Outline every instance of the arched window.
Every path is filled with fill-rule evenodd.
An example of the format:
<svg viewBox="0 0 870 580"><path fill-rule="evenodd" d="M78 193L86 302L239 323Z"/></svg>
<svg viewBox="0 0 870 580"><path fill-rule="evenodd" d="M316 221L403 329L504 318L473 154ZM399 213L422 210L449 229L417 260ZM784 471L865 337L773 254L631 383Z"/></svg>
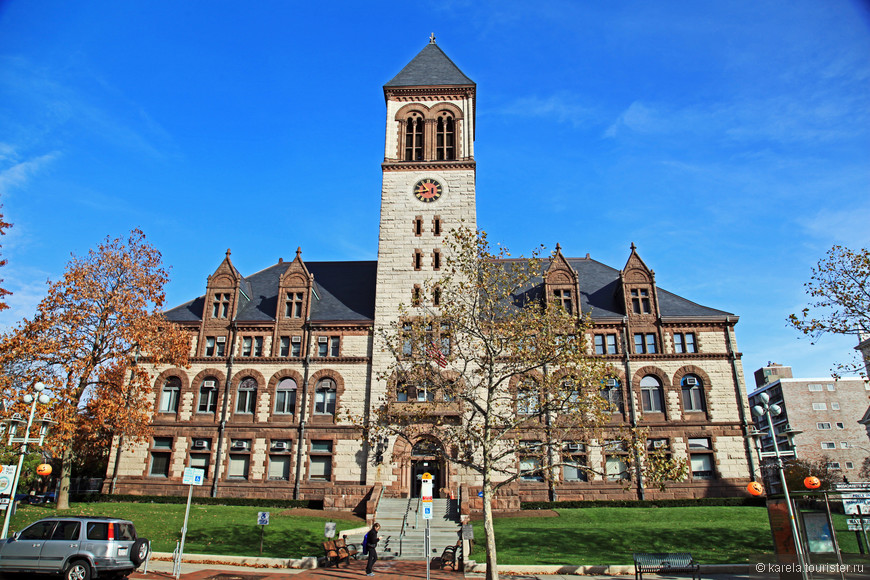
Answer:
<svg viewBox="0 0 870 580"><path fill-rule="evenodd" d="M334 415L336 406L336 390L335 383L332 379L326 378L319 381L315 390L315 398L314 413L320 415Z"/></svg>
<svg viewBox="0 0 870 580"><path fill-rule="evenodd" d="M651 375L647 375L642 378L640 383L642 399L642 408L644 412L663 412L663 395L661 383L657 377Z"/></svg>
<svg viewBox="0 0 870 580"><path fill-rule="evenodd" d="M621 385L617 379L612 378L608 379L605 379L604 384L601 389L601 396L609 403L611 412L614 413L623 413L624 411Z"/></svg>
<svg viewBox="0 0 870 580"><path fill-rule="evenodd" d="M179 397L181 386L181 380L177 377L169 377L164 384L161 394L159 413L176 413L178 410Z"/></svg>
<svg viewBox="0 0 870 580"><path fill-rule="evenodd" d="M410 115L406 120L405 143L405 161L419 161L423 160L423 149L424 119L416 112Z"/></svg>
<svg viewBox="0 0 870 580"><path fill-rule="evenodd" d="M275 410L275 414L293 414L295 411L297 384L292 378L286 378L281 380L276 389Z"/></svg>
<svg viewBox="0 0 870 580"><path fill-rule="evenodd" d="M446 112L442 112L437 120L436 129L436 156L437 160L455 160L455 122L452 116Z"/></svg>
<svg viewBox="0 0 870 580"><path fill-rule="evenodd" d="M536 383L530 380L526 380L518 387L516 396L517 404L517 413L523 415L532 415L536 413L540 410L540 393Z"/></svg>
<svg viewBox="0 0 870 580"><path fill-rule="evenodd" d="M705 411L705 407L703 393L703 385L701 379L694 375L687 375L681 379L681 385L684 410L688 412L701 412Z"/></svg>
<svg viewBox="0 0 870 580"><path fill-rule="evenodd" d="M439 442L428 438L424 438L416 442L413 447L411 453L411 457L428 457L439 456L443 453L443 448Z"/></svg>
<svg viewBox="0 0 870 580"><path fill-rule="evenodd" d="M245 414L253 414L255 407L257 388L257 381L251 377L246 377L241 382L238 389L236 413Z"/></svg>
<svg viewBox="0 0 870 580"><path fill-rule="evenodd" d="M215 413L216 409L217 393L217 380L213 377L207 377L201 382L199 390L198 413Z"/></svg>

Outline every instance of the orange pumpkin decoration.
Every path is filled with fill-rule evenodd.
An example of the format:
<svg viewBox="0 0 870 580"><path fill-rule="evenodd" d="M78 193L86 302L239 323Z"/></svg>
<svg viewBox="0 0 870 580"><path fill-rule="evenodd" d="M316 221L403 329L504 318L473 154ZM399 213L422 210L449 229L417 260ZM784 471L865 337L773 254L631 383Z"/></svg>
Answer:
<svg viewBox="0 0 870 580"><path fill-rule="evenodd" d="M52 468L50 464L44 463L38 466L36 470L37 474L41 476L49 476L52 472Z"/></svg>
<svg viewBox="0 0 870 580"><path fill-rule="evenodd" d="M761 496L764 492L763 486L757 482L752 482L747 485L747 490L751 495L756 496Z"/></svg>
<svg viewBox="0 0 870 580"><path fill-rule="evenodd" d="M809 476L804 479L804 486L809 489L818 489L821 485L820 479L814 476Z"/></svg>

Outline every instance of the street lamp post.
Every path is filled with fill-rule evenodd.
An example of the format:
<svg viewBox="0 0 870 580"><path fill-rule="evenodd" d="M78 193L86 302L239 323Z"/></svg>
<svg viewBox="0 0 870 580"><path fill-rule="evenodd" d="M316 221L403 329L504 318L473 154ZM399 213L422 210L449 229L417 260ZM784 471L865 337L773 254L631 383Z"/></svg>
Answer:
<svg viewBox="0 0 870 580"><path fill-rule="evenodd" d="M9 433L8 445L18 441L22 444L19 454L18 466L14 475L10 494L9 503L6 507L6 514L0 539L6 538L8 531L17 488L23 466L24 459L27 453L27 445L31 442L30 431L33 425L37 403L46 404L50 401L49 396L43 392L45 388L44 383L38 382L33 387L35 394L27 393L22 398L24 402L31 405L29 416L23 437L16 437L17 427L25 421L17 413L11 418L4 421L10 424L8 429ZM50 420L50 415L46 413L38 422L40 423L38 445L41 446L50 424L54 422Z"/></svg>
<svg viewBox="0 0 870 580"><path fill-rule="evenodd" d="M760 404L754 406L752 410L755 415L761 418L766 416L768 432L773 444L774 452L761 452L759 440L758 447L759 454L762 458L766 456L775 458L775 463L779 476L786 502L792 534L801 575L804 580L808 579L803 551L784 471L784 465L782 459L783 455L794 455L794 451L780 451L775 430L773 424L772 418L781 414L782 408L776 404L770 404L768 393L764 392L759 395ZM798 432L789 430L790 437Z"/></svg>

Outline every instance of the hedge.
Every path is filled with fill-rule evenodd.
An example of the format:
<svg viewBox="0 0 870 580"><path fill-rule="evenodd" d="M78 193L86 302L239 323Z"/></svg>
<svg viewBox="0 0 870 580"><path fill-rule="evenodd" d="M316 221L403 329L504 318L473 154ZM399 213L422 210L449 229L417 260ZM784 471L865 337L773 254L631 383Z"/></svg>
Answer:
<svg viewBox="0 0 870 580"><path fill-rule="evenodd" d="M531 502L521 502L521 509L525 510L590 508L607 507L690 507L711 506L745 506L762 507L766 505L764 497L728 497L723 498L673 499L649 500L600 500L543 502L539 501Z"/></svg>
<svg viewBox="0 0 870 580"><path fill-rule="evenodd" d="M323 509L323 500L291 500L252 498L233 498L193 497L191 503L201 505L221 505L293 508ZM88 494L71 494L70 502L90 503L113 502L149 503L172 504L186 504L187 496L157 496L90 493Z"/></svg>

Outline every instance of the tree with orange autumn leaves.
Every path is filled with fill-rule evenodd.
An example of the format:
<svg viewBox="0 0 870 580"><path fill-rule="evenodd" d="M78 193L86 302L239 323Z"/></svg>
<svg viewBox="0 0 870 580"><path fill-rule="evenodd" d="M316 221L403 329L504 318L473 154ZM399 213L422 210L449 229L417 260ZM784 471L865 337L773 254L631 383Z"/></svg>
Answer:
<svg viewBox="0 0 870 580"><path fill-rule="evenodd" d="M153 411L150 371L157 365L186 366L188 351L188 338L161 315L168 274L163 267L160 252L147 242L143 232L136 228L125 238L107 239L83 257L72 256L61 280L50 284L47 295L39 304L34 318L23 320L0 340L0 362L2 366L6 400L20 400L16 393L30 390L33 383L40 381L45 383L52 398L49 408L55 424L50 433L50 444L61 456L61 478L57 509L68 509L70 474L77 441L84 437L100 440L108 446L114 436L123 437L126 443L140 441L150 434L150 421Z"/></svg>
<svg viewBox="0 0 870 580"><path fill-rule="evenodd" d="M11 294L11 292L1 287L0 288L0 310L8 309L8 305L5 302L5 297ZM5 229L11 227L10 223L6 222L2 213L0 213L0 236L5 235ZM7 261L6 259L0 259L0 267L6 265ZM0 278L0 283L4 282Z"/></svg>

